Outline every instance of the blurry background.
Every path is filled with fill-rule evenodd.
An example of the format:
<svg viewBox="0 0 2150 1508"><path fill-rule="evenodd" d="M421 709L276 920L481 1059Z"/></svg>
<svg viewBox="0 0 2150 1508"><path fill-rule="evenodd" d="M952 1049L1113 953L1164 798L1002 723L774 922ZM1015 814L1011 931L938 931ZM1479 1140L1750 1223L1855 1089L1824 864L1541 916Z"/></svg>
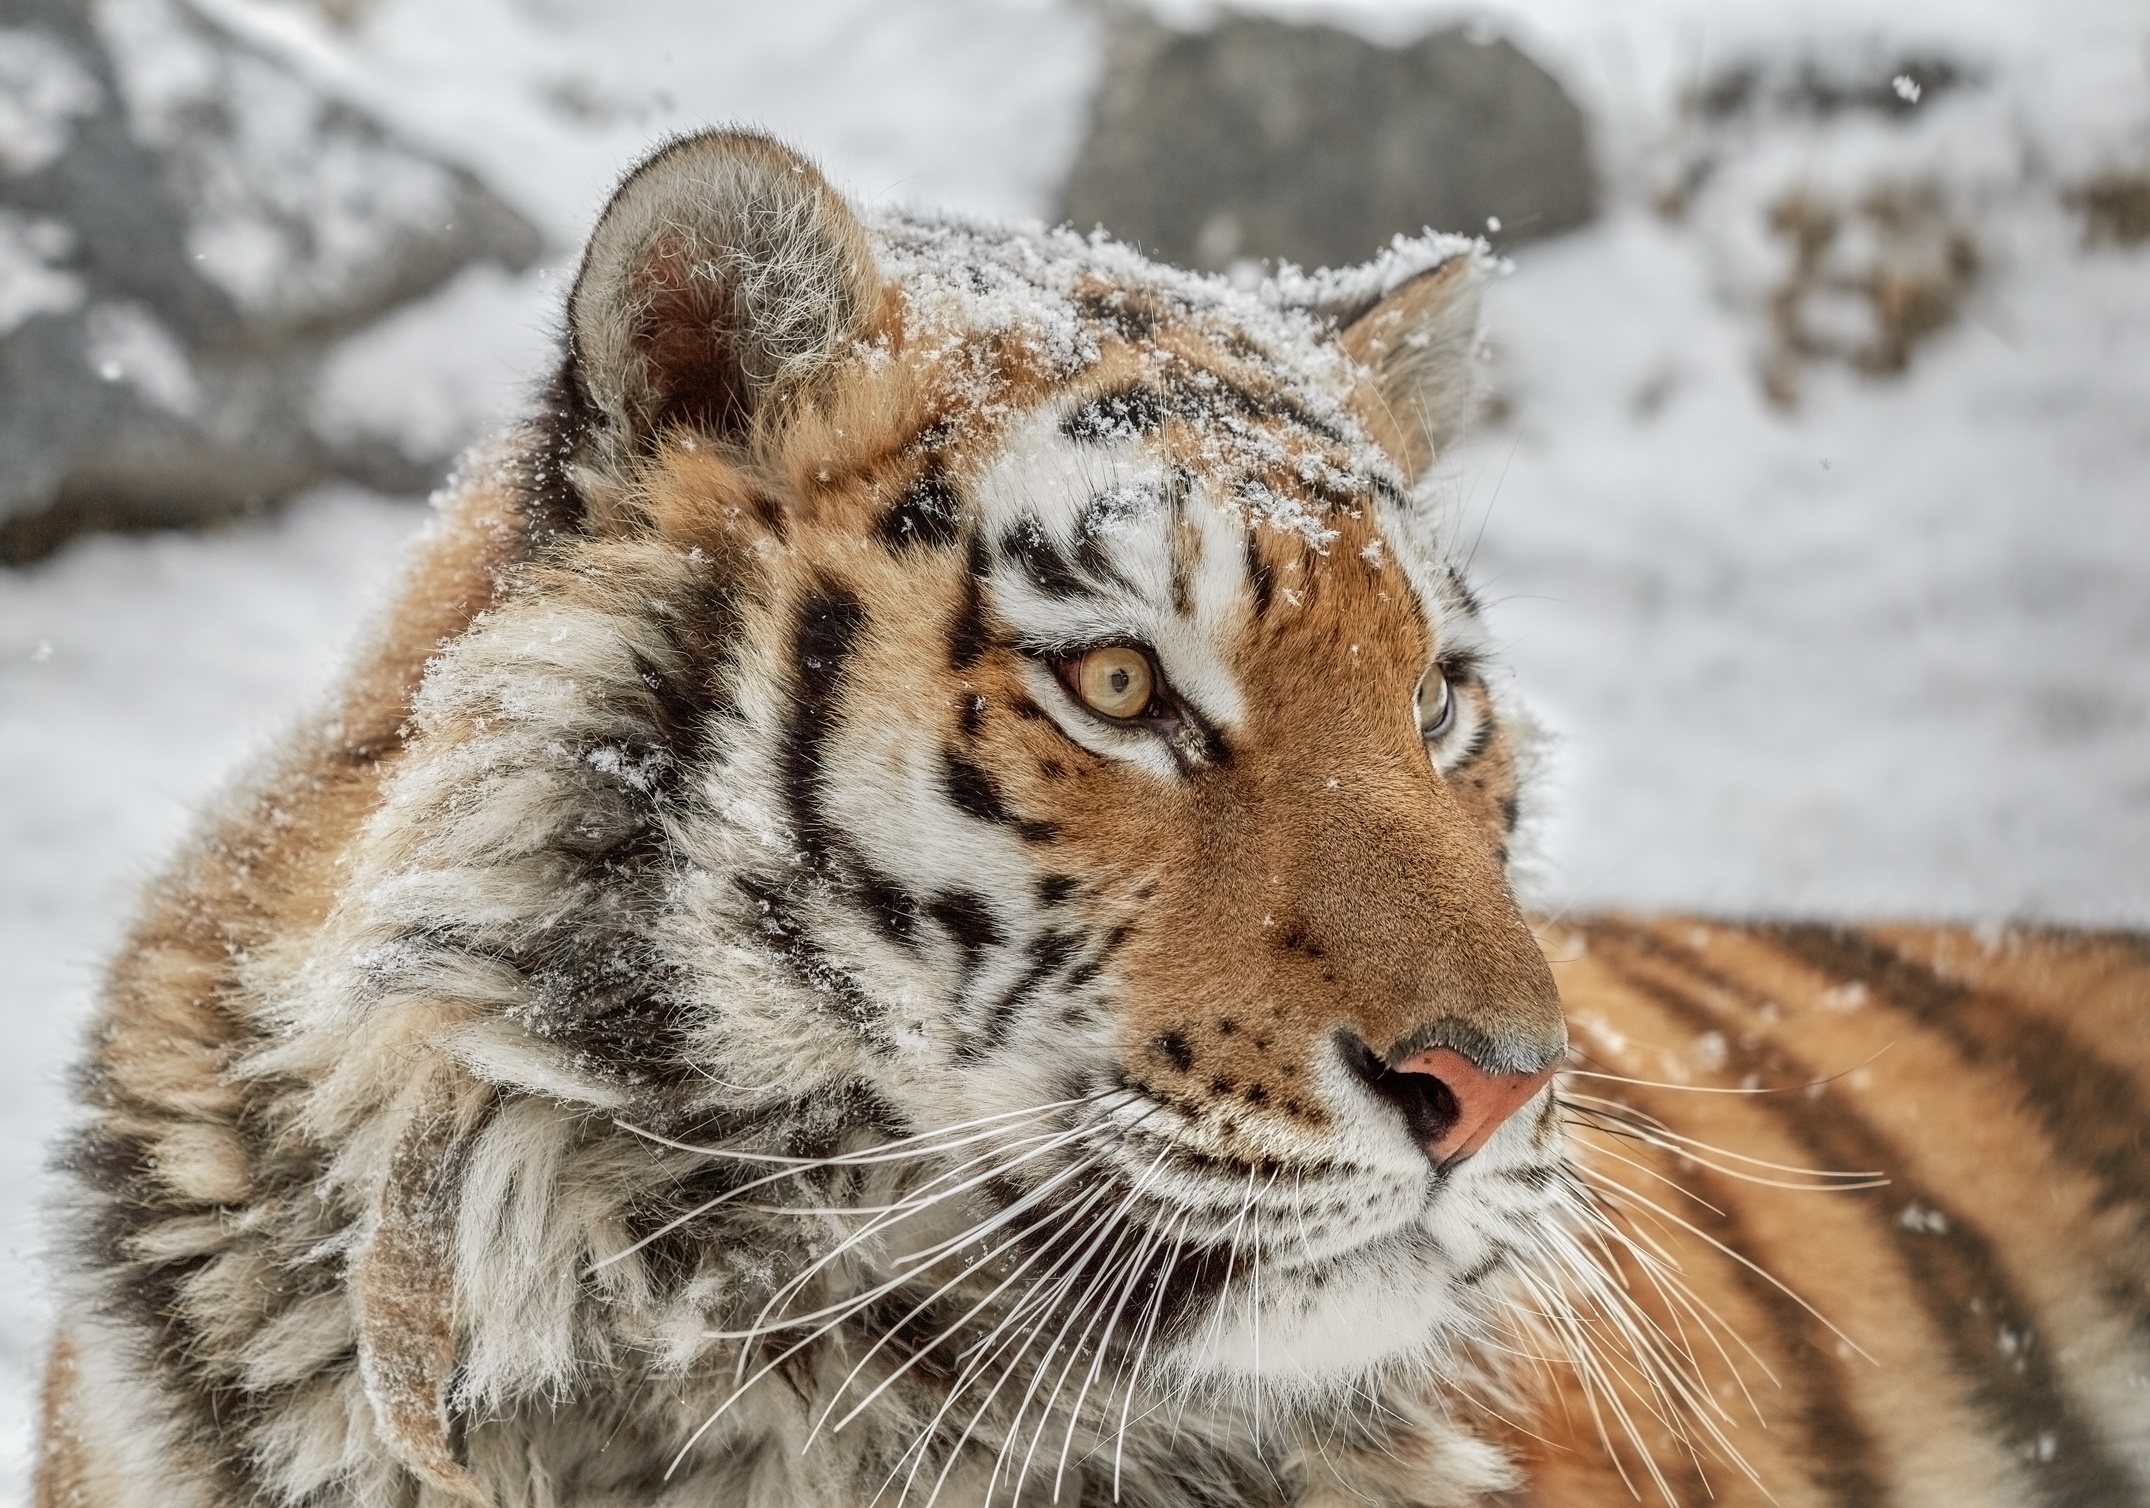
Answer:
<svg viewBox="0 0 2150 1508"><path fill-rule="evenodd" d="M615 176L663 132L718 121L761 123L814 153L855 198L1103 224L1168 258L1242 275L1265 259L1356 260L1421 224L1483 233L1514 262L1490 303L1492 388L1475 437L1442 467L1444 524L1474 561L1522 687L1559 739L1536 899L1548 908L1638 906L1825 915L1875 912L2150 926L2150 10L2129 0L1805 0L1516 0L1119 6L1043 0L0 0L0 978L9 1043L0 1069L0 1492L23 1489L45 1298L36 1258L40 1162L98 962L193 809L325 685L459 448L514 413L546 365L572 256Z"/></svg>

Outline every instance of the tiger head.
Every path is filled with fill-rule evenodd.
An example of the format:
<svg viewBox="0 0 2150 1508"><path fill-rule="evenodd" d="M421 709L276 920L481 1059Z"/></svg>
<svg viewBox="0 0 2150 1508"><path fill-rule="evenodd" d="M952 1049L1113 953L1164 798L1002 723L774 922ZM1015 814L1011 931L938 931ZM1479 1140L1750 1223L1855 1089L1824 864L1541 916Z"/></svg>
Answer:
<svg viewBox="0 0 2150 1508"><path fill-rule="evenodd" d="M1340 1397L1384 1369L1426 1369L1486 1320L1504 1273L1551 1215L1564 1166L1548 1082L1567 1040L1555 986L1506 878L1526 749L1501 696L1475 598L1434 543L1419 485L1467 404L1483 259L1467 241L1426 238L1350 274L1286 275L1251 289L1164 268L1101 236L898 215L864 224L810 166L765 138L725 132L675 142L626 180L595 232L569 303L569 354L528 486L557 533L518 591L435 663L416 723L464 763L399 800L438 802L419 861L468 830L548 900L539 922L504 889L465 889L463 932L512 966L511 1000L457 1039L464 1063L492 1081L606 1109L682 1150L719 1143L865 1173L930 1153L885 1197L827 1180L810 1196L757 1162L758 1197L882 1210L855 1292L914 1262L912 1294L987 1292L1035 1308L1048 1281L1088 1349L1146 1354L1147 1375L1222 1393L1259 1378L1271 1399ZM717 1212L657 1233L720 1246ZM612 1283L651 1254L650 1215Z"/></svg>

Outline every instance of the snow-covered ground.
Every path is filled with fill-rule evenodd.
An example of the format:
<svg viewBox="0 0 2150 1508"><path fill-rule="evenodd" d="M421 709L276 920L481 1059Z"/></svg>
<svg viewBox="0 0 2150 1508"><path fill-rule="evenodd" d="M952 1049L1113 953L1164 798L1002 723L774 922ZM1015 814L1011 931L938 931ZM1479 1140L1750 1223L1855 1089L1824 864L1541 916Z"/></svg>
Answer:
<svg viewBox="0 0 2150 1508"><path fill-rule="evenodd" d="M1493 368L1505 411L1444 466L1445 521L1475 556L1522 687L1562 738L1540 898L1551 906L1672 905L1743 911L2031 916L2150 927L2150 244L2089 249L2063 191L2101 169L2150 170L2150 16L2136 0L1902 0L1884 24L1869 1L1501 0L1475 8L1558 70L1598 120L1608 209L1588 231L1520 251L1491 303ZM817 153L860 199L945 202L988 213L1042 213L1077 143L1100 49L1091 12L1045 0L797 0L780 7L693 0L376 0L353 31L323 26L296 0L199 0L476 169L553 237L554 267L523 279L477 271L349 351L322 396L337 424L428 444L510 411L541 360L564 266L612 178L657 133L709 120L764 122ZM320 689L423 512L410 502L337 492L225 534L84 540L32 571L0 576L0 959L11 1044L0 1077L0 1491L22 1489L42 1316L34 1172L62 1112L65 1065L97 971L131 903L203 797ZM1758 375L1772 348L1767 301L1790 265L1767 211L1799 188L1857 218L1860 195L1885 184L1934 185L1946 222L1975 240L1978 268L1959 314L1892 378L1813 361L1790 409L1766 400ZM1892 59L1945 59L1966 81L1897 117L1769 106L1771 79L1887 77ZM1454 12L1405 1L1325 7L1267 4L1402 36ZM1677 100L1752 62L1762 105L1712 121L1682 119ZM1818 296L1813 316L1860 339L1861 308ZM1887 252L1845 236L1852 271Z"/></svg>

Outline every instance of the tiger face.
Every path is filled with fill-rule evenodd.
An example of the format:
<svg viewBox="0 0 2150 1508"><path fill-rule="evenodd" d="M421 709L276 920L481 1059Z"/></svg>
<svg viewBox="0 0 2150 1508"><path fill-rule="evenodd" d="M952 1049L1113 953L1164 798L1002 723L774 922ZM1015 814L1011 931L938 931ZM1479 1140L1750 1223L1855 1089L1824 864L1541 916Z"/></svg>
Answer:
<svg viewBox="0 0 2150 1508"><path fill-rule="evenodd" d="M1477 605L1456 570L1429 549L1410 487L1448 431L1475 327L1474 254L1453 244L1289 302L1166 271L1102 240L895 218L868 232L808 170L760 140L716 136L675 145L628 182L597 233L574 297L575 488L607 530L668 561L658 612L721 597L735 623L691 696L717 706L664 821L682 862L663 935L706 1028L685 1053L720 1083L862 1096L900 1137L945 1135L977 1187L884 1236L893 1260L979 1228L997 1261L1089 1275L1091 1305L1145 1310L1160 1372L1334 1390L1392 1361L1425 1358L1480 1320L1491 1280L1550 1206L1559 1156L1547 1081L1566 1044L1555 988L1503 873L1520 794L1517 737L1496 693Z"/></svg>
<svg viewBox="0 0 2150 1508"><path fill-rule="evenodd" d="M1416 485L1466 406L1480 264L1468 242L1405 242L1368 268L1244 289L1159 267L1101 237L893 216L865 226L807 164L766 139L730 132L675 142L630 177L600 221L569 302L569 356L504 485L528 540L476 619L437 643L364 823L335 861L326 918L244 962L261 1035L242 1061L288 1147L295 1271L319 1259L329 1209L353 1231L353 1353L394 1451L434 1484L663 1480L726 1501L998 1500L1058 1431L1054 1492L1083 1473L1140 1503L1308 1500L1314 1474L1385 1501L1459 1504L1512 1478L1449 1417L1439 1382L1489 1377L1483 1338L1575 1210L1547 1084L1566 1047L1557 991L1505 878L1525 756L1472 596L1433 545ZM294 1499L320 1487L323 1456L280 1425L250 1448ZM306 1375L270 1324L246 1375Z"/></svg>

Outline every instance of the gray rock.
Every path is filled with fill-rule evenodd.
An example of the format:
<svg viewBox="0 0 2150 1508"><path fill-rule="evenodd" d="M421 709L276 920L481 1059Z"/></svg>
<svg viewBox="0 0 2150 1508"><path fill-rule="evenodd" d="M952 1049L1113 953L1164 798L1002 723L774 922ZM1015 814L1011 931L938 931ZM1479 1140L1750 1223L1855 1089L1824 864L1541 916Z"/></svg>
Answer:
<svg viewBox="0 0 2150 1508"><path fill-rule="evenodd" d="M0 560L32 559L82 527L140 527L207 520L264 505L332 475L393 489L424 488L432 472L388 446L354 447L317 432L308 400L324 357L337 341L437 287L474 260L524 268L541 250L537 230L465 171L438 159L179 0L0 0Z"/></svg>
<svg viewBox="0 0 2150 1508"><path fill-rule="evenodd" d="M1460 28L1437 31L1406 47L1387 49L1335 28L1229 15L1204 32L1174 32L1139 11L1112 17L1112 48L1089 136L1067 183L1060 213L1081 228L1097 222L1161 258L1216 270L1243 258L1288 260L1304 266L1340 266L1362 261L1395 234L1434 229L1480 233L1509 244L1576 227L1592 216L1595 190L1584 116L1555 79L1505 40Z"/></svg>

